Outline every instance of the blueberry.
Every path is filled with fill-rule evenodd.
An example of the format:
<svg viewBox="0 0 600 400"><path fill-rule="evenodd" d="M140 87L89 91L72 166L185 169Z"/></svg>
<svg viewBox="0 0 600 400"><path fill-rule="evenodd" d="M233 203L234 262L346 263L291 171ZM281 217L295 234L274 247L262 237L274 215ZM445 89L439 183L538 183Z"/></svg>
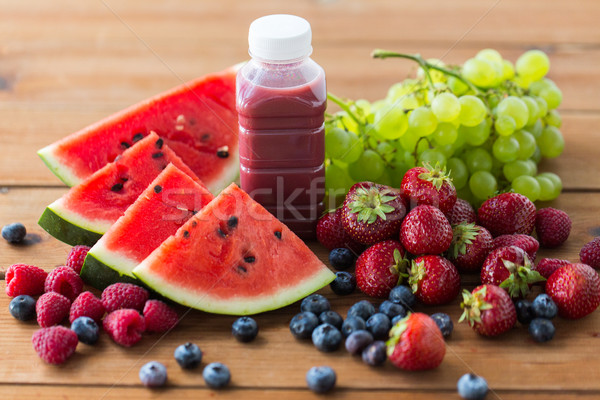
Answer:
<svg viewBox="0 0 600 400"><path fill-rule="evenodd" d="M318 316L323 312L331 309L330 305L328 300L323 296L319 294L312 294L303 299L301 303L301 311L306 311L311 312Z"/></svg>
<svg viewBox="0 0 600 400"><path fill-rule="evenodd" d="M174 357L177 362L182 368L189 369L196 368L200 363L202 359L203 354L200 348L196 344L188 342L177 347L174 352Z"/></svg>
<svg viewBox="0 0 600 400"><path fill-rule="evenodd" d="M207 365L204 369L202 374L205 381L208 386L215 389L222 388L228 385L231 379L231 375L229 370L227 366L218 362L214 362Z"/></svg>
<svg viewBox="0 0 600 400"><path fill-rule="evenodd" d="M382 313L374 313L366 322L367 330L371 332L373 336L376 340L383 340L388 338L391 327L391 322L388 316Z"/></svg>
<svg viewBox="0 0 600 400"><path fill-rule="evenodd" d="M550 319L554 318L557 314L558 310L557 306L550 296L544 293L537 296L532 303L532 309L535 316L539 318L543 318Z"/></svg>
<svg viewBox="0 0 600 400"><path fill-rule="evenodd" d="M90 345L94 344L98 341L99 337L99 328L97 323L93 319L86 316L82 316L75 319L71 325L71 329L77 334L78 340L82 343Z"/></svg>
<svg viewBox="0 0 600 400"><path fill-rule="evenodd" d="M404 318L406 318L406 316L398 315L393 318L392 317L391 323L392 327L394 326L400 321Z"/></svg>
<svg viewBox="0 0 600 400"><path fill-rule="evenodd" d="M353 332L359 330L366 330L366 325L365 320L360 317L356 316L348 316L344 321L342 325L341 331L343 336L347 337Z"/></svg>
<svg viewBox="0 0 600 400"><path fill-rule="evenodd" d="M249 342L255 339L258 333L258 326L256 322L253 318L245 316L246 317L241 317L234 321L232 325L232 334L238 341L243 342Z"/></svg>
<svg viewBox="0 0 600 400"><path fill-rule="evenodd" d="M23 241L26 235L26 229L24 225L20 223L12 223L6 225L2 227L1 233L2 237L10 243L19 243Z"/></svg>
<svg viewBox="0 0 600 400"><path fill-rule="evenodd" d="M166 367L162 364L156 361L151 361L141 367L139 373L139 377L141 381L145 386L152 387L158 387L162 386L166 383L167 377L167 372Z"/></svg>
<svg viewBox="0 0 600 400"><path fill-rule="evenodd" d="M453 330L453 323L449 315L444 313L435 313L430 316L436 323L440 329L441 332L444 338L446 338L450 336Z"/></svg>
<svg viewBox="0 0 600 400"><path fill-rule="evenodd" d="M361 300L351 306L347 313L347 317L353 316L357 316L361 318L366 321L371 315L375 314L376 311L374 306L370 302L366 300Z"/></svg>
<svg viewBox="0 0 600 400"><path fill-rule="evenodd" d="M19 295L11 300L9 306L9 310L12 316L17 319L22 321L26 321L35 318L36 314L36 302L34 298L28 295Z"/></svg>
<svg viewBox="0 0 600 400"><path fill-rule="evenodd" d="M322 312L319 316L319 321L321 324L324 323L328 323L336 327L338 330L341 329L343 323L343 319L337 312L330 310L328 311Z"/></svg>
<svg viewBox="0 0 600 400"><path fill-rule="evenodd" d="M342 335L338 329L332 325L327 323L325 323L318 326L312 333L312 341L316 348L321 351L326 352L331 352L336 350L339 348L342 341Z"/></svg>
<svg viewBox="0 0 600 400"><path fill-rule="evenodd" d="M484 399L487 394L488 390L488 386L487 382L484 378L471 373L469 373L464 375L458 380L457 384L458 394L463 398L469 400L480 400Z"/></svg>
<svg viewBox="0 0 600 400"><path fill-rule="evenodd" d="M335 269L340 270L345 270L351 268L354 264L356 257L352 252L352 251L346 248L335 248L330 252L329 257L329 262Z"/></svg>
<svg viewBox="0 0 600 400"><path fill-rule="evenodd" d="M384 341L374 341L363 350L362 355L362 361L371 366L380 366L386 361L387 357L387 347Z"/></svg>
<svg viewBox="0 0 600 400"><path fill-rule="evenodd" d="M532 306L532 302L528 300L523 299L519 299L514 302L517 316L517 320L524 325L528 325L535 317Z"/></svg>
<svg viewBox="0 0 600 400"><path fill-rule="evenodd" d="M313 367L307 372L306 377L307 387L308 385L309 389L316 393L324 393L330 391L335 386L336 380L336 376L335 371L331 368L327 366L321 366L317 367Z"/></svg>
<svg viewBox="0 0 600 400"><path fill-rule="evenodd" d="M310 312L301 312L293 317L290 323L289 327L292 335L298 339L307 339L311 337L313 331L319 324L319 319L314 313Z"/></svg>
<svg viewBox="0 0 600 400"><path fill-rule="evenodd" d="M338 295L347 295L353 293L356 288L356 279L354 275L348 272L344 271L336 272L336 278L331 282L330 287L333 292Z"/></svg>
<svg viewBox="0 0 600 400"><path fill-rule="evenodd" d="M403 317L406 316L407 312L405 308L400 304L394 303L388 300L384 300L379 307L379 312L387 315L390 320L399 315Z"/></svg>
<svg viewBox="0 0 600 400"><path fill-rule="evenodd" d="M555 328L553 324L549 319L539 318L534 318L529 325L529 332L533 339L537 342L546 342L550 340L554 337L555 332Z"/></svg>
<svg viewBox="0 0 600 400"><path fill-rule="evenodd" d="M389 298L391 302L403 305L408 311L412 310L416 303L416 298L411 289L407 286L403 285L400 285L395 287L390 291Z"/></svg>
<svg viewBox="0 0 600 400"><path fill-rule="evenodd" d="M345 343L345 348L350 354L355 355L362 353L363 350L374 341L373 335L369 331L365 330L358 330L353 332L346 338Z"/></svg>

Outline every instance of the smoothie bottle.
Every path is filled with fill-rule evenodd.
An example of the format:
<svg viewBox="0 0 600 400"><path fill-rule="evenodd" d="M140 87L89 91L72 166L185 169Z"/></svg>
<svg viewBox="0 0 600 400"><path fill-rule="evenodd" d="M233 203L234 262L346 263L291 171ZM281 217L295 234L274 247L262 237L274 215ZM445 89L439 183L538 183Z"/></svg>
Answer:
<svg viewBox="0 0 600 400"><path fill-rule="evenodd" d="M326 104L326 92L325 75L323 69L311 59L311 29L309 23L300 17L289 15L271 15L257 19L251 24L249 32L249 52L252 59L239 70L237 78L237 107L239 123L240 181L243 189L252 197L304 239L314 237L316 224L323 207L324 187L324 115Z"/></svg>

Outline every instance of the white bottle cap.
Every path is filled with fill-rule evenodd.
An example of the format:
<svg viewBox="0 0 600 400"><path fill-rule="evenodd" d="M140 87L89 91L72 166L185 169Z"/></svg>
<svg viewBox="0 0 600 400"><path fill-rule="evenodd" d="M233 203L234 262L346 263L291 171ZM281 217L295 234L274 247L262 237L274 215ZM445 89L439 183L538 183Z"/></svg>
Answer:
<svg viewBox="0 0 600 400"><path fill-rule="evenodd" d="M298 16L282 14L263 16L257 19L250 25L248 38L249 46L249 52L251 56L264 60L280 61L297 59L309 56L312 52L311 42L312 36L310 24L304 19Z"/></svg>

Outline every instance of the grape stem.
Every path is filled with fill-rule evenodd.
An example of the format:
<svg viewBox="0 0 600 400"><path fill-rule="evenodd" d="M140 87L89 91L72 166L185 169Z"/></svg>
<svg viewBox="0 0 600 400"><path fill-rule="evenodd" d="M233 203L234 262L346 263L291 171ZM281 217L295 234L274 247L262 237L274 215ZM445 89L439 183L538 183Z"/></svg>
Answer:
<svg viewBox="0 0 600 400"><path fill-rule="evenodd" d="M335 103L344 111L360 126L362 126L363 122L359 120L359 119L350 108L347 103L329 91L327 94L327 98Z"/></svg>

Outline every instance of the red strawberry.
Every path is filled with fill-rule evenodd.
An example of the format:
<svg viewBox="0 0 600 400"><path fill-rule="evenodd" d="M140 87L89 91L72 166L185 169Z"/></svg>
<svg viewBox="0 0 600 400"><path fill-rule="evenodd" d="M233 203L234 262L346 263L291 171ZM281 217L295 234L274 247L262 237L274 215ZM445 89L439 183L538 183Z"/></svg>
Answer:
<svg viewBox="0 0 600 400"><path fill-rule="evenodd" d="M427 254L440 254L448 250L452 240L452 229L450 224L444 215L438 208L428 205L422 205L414 208L408 213L402 222L400 236L400 241L407 251L414 255Z"/></svg>
<svg viewBox="0 0 600 400"><path fill-rule="evenodd" d="M480 207L478 211L478 223L489 230L494 237L505 234L513 234L518 233L530 235L533 230L535 222L536 208L534 204L526 197L520 194L512 192L500 194L485 201Z"/></svg>
<svg viewBox="0 0 600 400"><path fill-rule="evenodd" d="M584 245L580 251L580 259L582 263L589 265L593 268L600 269L600 237L596 237L591 241Z"/></svg>
<svg viewBox="0 0 600 400"><path fill-rule="evenodd" d="M459 271L479 271L484 261L491 250L493 241L491 234L484 228L471 223L462 223L453 227L453 237L452 242L448 251L448 259L456 266Z"/></svg>
<svg viewBox="0 0 600 400"><path fill-rule="evenodd" d="M589 266L585 264L569 264L555 271L546 282L546 292L556 304L558 308L560 316L571 319L579 319L593 312L600 304L600 278L597 272Z"/></svg>
<svg viewBox="0 0 600 400"><path fill-rule="evenodd" d="M356 254L360 254L365 246L353 240L344 229L342 223L342 211L340 207L334 211L329 212L319 219L316 230L317 240L330 251L336 248L347 248Z"/></svg>
<svg viewBox="0 0 600 400"><path fill-rule="evenodd" d="M528 235L522 234L507 234L505 235L501 235L494 238L493 243L492 250L494 250L501 247L514 246L518 247L526 251L529 257L530 261L534 261L536 257L537 253L539 249L539 242L533 237Z"/></svg>
<svg viewBox="0 0 600 400"><path fill-rule="evenodd" d="M80 274L85 258L90 249L90 246L80 245L75 245L70 251L67 257L66 266L73 269L77 274Z"/></svg>
<svg viewBox="0 0 600 400"><path fill-rule="evenodd" d="M44 283L48 274L42 269L32 265L20 264L14 264L9 266L5 275L5 281L6 285L5 289L6 293L9 297L15 297L19 295L26 295L35 296L44 293Z"/></svg>
<svg viewBox="0 0 600 400"><path fill-rule="evenodd" d="M455 266L449 261L441 256L431 255L419 257L413 260L409 274L409 283L414 294L423 303L429 305L438 305L445 304L453 300L457 296L460 291L460 276Z"/></svg>
<svg viewBox="0 0 600 400"><path fill-rule="evenodd" d="M45 362L56 365L64 363L75 352L78 342L77 334L72 330L62 326L54 326L43 328L35 332L32 338L33 346L36 352Z"/></svg>
<svg viewBox="0 0 600 400"><path fill-rule="evenodd" d="M450 211L446 215L451 225L456 225L462 223L476 223L476 215L475 211L469 202L463 199L457 198L456 202Z"/></svg>
<svg viewBox="0 0 600 400"><path fill-rule="evenodd" d="M387 186L370 182L360 182L353 185L347 194L342 207L342 223L345 230L353 240L366 245L371 245L388 238L397 235L402 221L406 213L406 208L398 190Z"/></svg>
<svg viewBox="0 0 600 400"><path fill-rule="evenodd" d="M496 249L491 252L483 263L480 276L482 284L489 284L499 286L507 291L511 297L518 297L525 296L529 290L531 284L545 280L538 272L532 269L532 265L526 252L521 248L514 246L508 246Z"/></svg>
<svg viewBox="0 0 600 400"><path fill-rule="evenodd" d="M554 271L571 263L570 261L561 259L546 258L542 258L534 268L535 270L539 272L541 276L547 279L551 276Z"/></svg>
<svg viewBox="0 0 600 400"><path fill-rule="evenodd" d="M535 226L536 231L539 242L543 247L552 248L559 246L566 241L570 233L572 223L570 217L564 211L549 207L538 210L536 215Z"/></svg>
<svg viewBox="0 0 600 400"><path fill-rule="evenodd" d="M457 199L456 190L445 170L438 167L432 168L427 164L423 167L415 167L410 169L405 173L400 186L404 200L412 208L419 205L431 205L437 207L444 213L448 213L453 207Z"/></svg>
<svg viewBox="0 0 600 400"><path fill-rule="evenodd" d="M398 285L407 274L407 267L408 261L404 258L405 254L405 250L399 242L395 240L387 240L378 243L370 247L359 256L356 262L355 272L357 285L362 292L372 297L387 298L392 288Z"/></svg>
<svg viewBox="0 0 600 400"><path fill-rule="evenodd" d="M396 367L406 370L415 371L432 369L439 366L443 360L446 351L443 337L440 330L434 320L426 314L420 313L411 313L399 321L390 331L390 339L386 342L388 358Z"/></svg>
<svg viewBox="0 0 600 400"><path fill-rule="evenodd" d="M497 336L511 329L515 324L517 320L516 310L513 302L508 294L502 289L497 286L491 285L482 285L477 287L470 293L466 289L463 293L463 301L460 306L465 310L459 320L459 323L466 319L471 327L480 334L486 336Z"/></svg>

